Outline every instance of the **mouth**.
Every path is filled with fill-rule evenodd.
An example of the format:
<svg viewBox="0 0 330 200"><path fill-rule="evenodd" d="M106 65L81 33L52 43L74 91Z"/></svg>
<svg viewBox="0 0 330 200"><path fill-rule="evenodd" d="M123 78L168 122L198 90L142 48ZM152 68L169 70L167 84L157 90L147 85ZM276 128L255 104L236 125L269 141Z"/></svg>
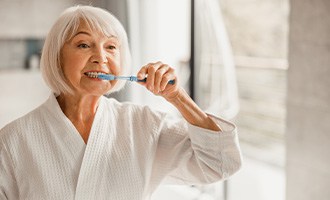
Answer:
<svg viewBox="0 0 330 200"><path fill-rule="evenodd" d="M85 72L84 74L89 77L92 78L98 78L98 75L105 75L108 73L98 72Z"/></svg>

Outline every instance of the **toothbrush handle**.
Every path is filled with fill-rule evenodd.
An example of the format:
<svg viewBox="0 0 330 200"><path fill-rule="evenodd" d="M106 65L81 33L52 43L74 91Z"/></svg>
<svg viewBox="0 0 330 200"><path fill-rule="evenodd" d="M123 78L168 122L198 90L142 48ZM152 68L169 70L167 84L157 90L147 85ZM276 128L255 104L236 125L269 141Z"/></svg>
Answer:
<svg viewBox="0 0 330 200"><path fill-rule="evenodd" d="M141 79L136 78L138 77L132 76L130 78L131 81L142 82L146 82L147 80L147 78ZM174 85L175 84L175 80L172 80L168 81L168 84Z"/></svg>

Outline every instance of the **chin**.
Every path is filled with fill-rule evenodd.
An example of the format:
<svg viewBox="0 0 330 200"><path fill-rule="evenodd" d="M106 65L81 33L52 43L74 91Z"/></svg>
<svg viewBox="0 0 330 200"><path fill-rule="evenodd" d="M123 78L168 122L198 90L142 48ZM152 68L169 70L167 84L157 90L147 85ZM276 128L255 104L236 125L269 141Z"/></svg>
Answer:
<svg viewBox="0 0 330 200"><path fill-rule="evenodd" d="M100 90L96 90L92 92L91 93L95 95L100 96L105 95L110 93L108 92L112 93L110 92L112 88L108 88L110 89Z"/></svg>

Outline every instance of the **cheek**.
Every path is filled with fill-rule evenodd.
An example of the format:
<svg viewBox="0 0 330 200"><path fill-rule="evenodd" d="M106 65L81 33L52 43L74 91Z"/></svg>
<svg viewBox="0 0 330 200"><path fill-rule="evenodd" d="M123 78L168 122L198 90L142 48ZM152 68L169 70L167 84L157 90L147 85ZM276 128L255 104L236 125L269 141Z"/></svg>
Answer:
<svg viewBox="0 0 330 200"><path fill-rule="evenodd" d="M123 71L119 64L117 65L111 70L113 73L113 74L118 75L124 75L123 72Z"/></svg>
<svg viewBox="0 0 330 200"><path fill-rule="evenodd" d="M122 68L120 67L121 61L119 57L118 58L112 59L112 61L110 69L112 73L113 74L117 75L121 75L122 73Z"/></svg>
<svg viewBox="0 0 330 200"><path fill-rule="evenodd" d="M83 58L82 58L78 56L74 56L76 57L71 56L70 58L63 57L62 68L63 72L67 75L81 74L80 73L80 72L84 67Z"/></svg>
<svg viewBox="0 0 330 200"><path fill-rule="evenodd" d="M65 62L67 63L63 63L62 68L63 74L64 72L64 78L65 76L66 80L72 84L77 83L80 81L81 77L80 68L79 70L76 62Z"/></svg>
<svg viewBox="0 0 330 200"><path fill-rule="evenodd" d="M122 61L120 56L118 56L117 63L117 67L118 65L117 69L120 74L124 73L123 72L123 67L128 67L126 66L122 66L121 63L122 65L121 61Z"/></svg>

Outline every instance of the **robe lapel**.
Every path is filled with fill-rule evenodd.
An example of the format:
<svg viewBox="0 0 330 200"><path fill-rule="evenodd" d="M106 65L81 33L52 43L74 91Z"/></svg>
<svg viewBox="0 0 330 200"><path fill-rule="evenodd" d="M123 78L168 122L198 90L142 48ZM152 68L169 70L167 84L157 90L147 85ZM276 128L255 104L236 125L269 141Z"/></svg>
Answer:
<svg viewBox="0 0 330 200"><path fill-rule="evenodd" d="M75 160L80 160L80 154L77 158L77 152L80 152L85 149L86 146L82 138L77 130L72 123L65 115L62 111L54 95L52 95L49 100L46 107L50 111L48 115L47 112L44 113L51 123L51 125L59 129L58 133L55 135L57 141L63 141L71 154Z"/></svg>
<svg viewBox="0 0 330 200"><path fill-rule="evenodd" d="M65 115L62 111L54 95L51 95L48 102L46 106L49 112L44 112L46 118L47 118L51 121L51 125L58 129L57 133L53 135L55 137L56 143L60 145L61 152L64 156L69 164L72 171L74 171L73 177L75 186L76 186L80 169L82 162L86 146L82 138L77 130L69 119Z"/></svg>
<svg viewBox="0 0 330 200"><path fill-rule="evenodd" d="M93 122L82 163L80 170L76 191L75 199L79 200L88 199L95 199L97 193L99 189L99 180L103 178L102 169L106 166L107 158L105 158L105 154L106 148L111 140L110 139L110 133L114 132L109 124L113 124L113 119L110 118L108 114L109 110L105 109L105 97L102 97L100 100L99 106Z"/></svg>

